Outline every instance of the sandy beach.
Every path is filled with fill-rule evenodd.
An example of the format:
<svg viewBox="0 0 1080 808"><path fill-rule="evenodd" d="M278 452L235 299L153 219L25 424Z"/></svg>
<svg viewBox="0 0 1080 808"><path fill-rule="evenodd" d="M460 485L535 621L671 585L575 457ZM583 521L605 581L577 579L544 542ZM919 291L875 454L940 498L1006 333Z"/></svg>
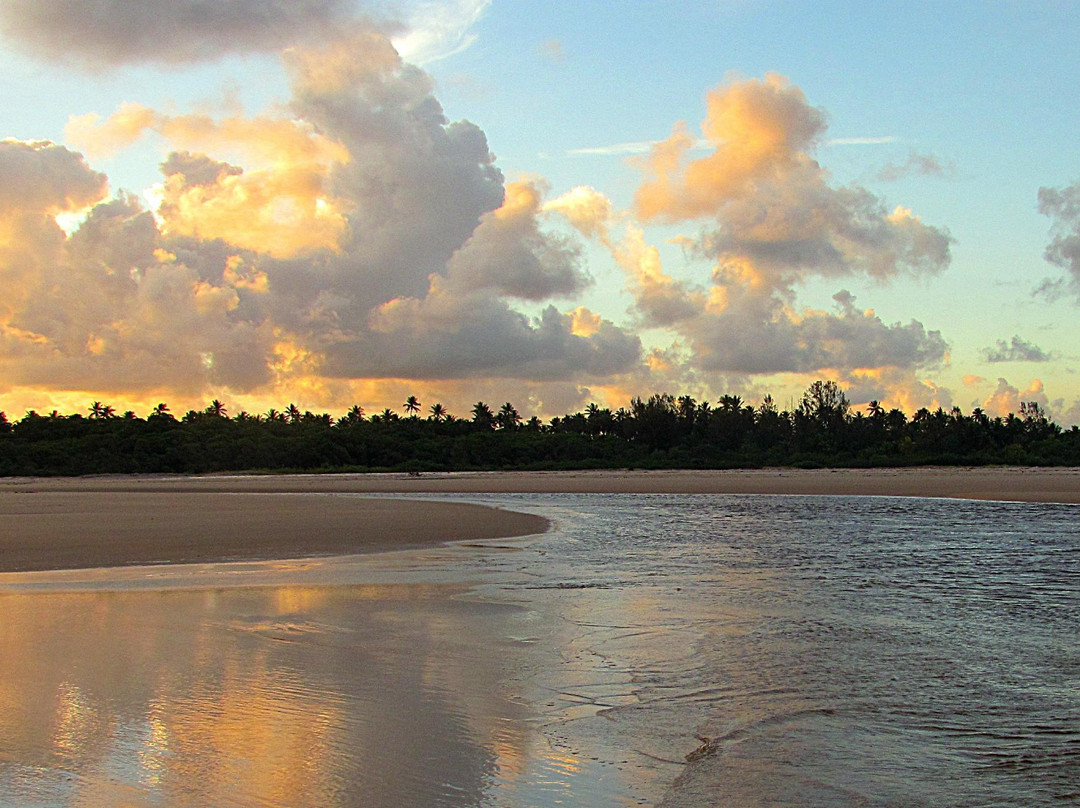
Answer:
<svg viewBox="0 0 1080 808"><path fill-rule="evenodd" d="M1014 468L916 468L857 470L619 471L435 473L416 476L403 474L159 477L108 477L41 479L13 478L0 481L0 572L141 564L284 558L403 549L447 541L517 536L545 532L548 522L537 516L467 504L333 496L350 493L397 495L483 493L669 493L920 496L1037 502L1080 503L1080 469Z"/></svg>
<svg viewBox="0 0 1080 808"><path fill-rule="evenodd" d="M273 559L362 553L406 549L456 540L497 538L542 533L549 524L541 517L470 504L354 498L307 493L285 496L275 493L238 494L163 490L87 492L56 490L51 482L32 493L6 490L0 493L0 572L173 563Z"/></svg>

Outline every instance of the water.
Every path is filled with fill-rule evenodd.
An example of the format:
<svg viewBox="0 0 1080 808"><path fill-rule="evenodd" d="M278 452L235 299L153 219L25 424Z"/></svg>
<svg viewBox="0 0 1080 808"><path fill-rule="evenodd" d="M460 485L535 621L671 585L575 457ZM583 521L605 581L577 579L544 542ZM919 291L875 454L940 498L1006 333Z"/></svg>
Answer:
<svg viewBox="0 0 1080 808"><path fill-rule="evenodd" d="M372 558L4 578L0 596L0 805L500 806L1041 806L1080 805L1080 535L1076 507L881 498L634 495L493 495L466 499L537 511L557 519L557 530L539 539L487 542Z"/></svg>

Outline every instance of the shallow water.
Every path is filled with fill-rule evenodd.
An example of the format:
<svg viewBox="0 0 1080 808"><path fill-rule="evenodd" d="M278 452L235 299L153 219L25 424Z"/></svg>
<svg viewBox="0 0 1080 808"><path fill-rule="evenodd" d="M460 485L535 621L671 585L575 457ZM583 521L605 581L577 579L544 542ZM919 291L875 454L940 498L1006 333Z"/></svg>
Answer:
<svg viewBox="0 0 1080 808"><path fill-rule="evenodd" d="M558 529L543 538L482 543L366 558L49 576L0 576L0 596L0 805L523 806L659 804L665 806L1080 805L1080 511L1076 507L932 500L644 495L496 495L464 498L553 515Z"/></svg>

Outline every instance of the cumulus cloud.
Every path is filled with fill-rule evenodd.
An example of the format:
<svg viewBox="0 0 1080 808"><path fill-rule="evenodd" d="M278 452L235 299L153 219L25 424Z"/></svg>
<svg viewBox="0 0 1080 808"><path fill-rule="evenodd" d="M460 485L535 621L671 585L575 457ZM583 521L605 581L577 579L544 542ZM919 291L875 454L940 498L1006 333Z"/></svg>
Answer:
<svg viewBox="0 0 1080 808"><path fill-rule="evenodd" d="M1063 281L1049 280L1039 290L1054 296L1060 294L1063 286L1080 299L1080 182L1061 188L1041 187L1038 193L1038 208L1040 213L1051 218L1051 240L1045 252L1046 260L1066 270L1068 277Z"/></svg>
<svg viewBox="0 0 1080 808"><path fill-rule="evenodd" d="M520 181L507 184L505 199L501 207L483 216L475 231L463 247L453 255L448 263L448 277L453 285L465 291L490 290L507 296L532 300L543 300L556 296L568 296L581 291L590 282L580 267L580 251L567 241L541 232L538 219L541 209L541 190L535 182Z"/></svg>
<svg viewBox="0 0 1080 808"><path fill-rule="evenodd" d="M949 262L949 236L904 208L892 208L862 187L835 187L812 155L827 133L825 116L781 76L731 83L710 92L700 137L681 125L637 161L646 174L630 212L616 212L603 193L583 186L546 201L547 185L534 177L506 183L480 127L446 118L429 75L400 56L427 61L466 47L490 0L420 4L409 28L365 21L360 0L236 0L230 3L184 0L131 7L112 0L0 0L0 28L38 55L99 68L135 63L177 64L241 53L279 53L290 83L289 101L261 116L186 114L135 104L69 119L67 140L93 158L110 156L149 135L167 147L159 180L142 201L127 193L108 198L107 180L73 150L49 143L0 141L0 275L8 286L0 307L0 375L6 384L90 390L163 391L352 391L375 380L430 380L452 390L464 380L508 379L561 400L579 400L591 386L612 391L658 379L700 385L705 377L743 382L757 374L821 371L909 379L948 356L943 337L916 321L889 324L841 290L829 312L797 307L797 287L808 278L862 276L883 282L937 272ZM582 263L581 237L602 244L625 275L631 325L667 330L675 342L646 356L637 335L573 300L591 283ZM687 255L706 261L707 278L674 277L641 225L693 223L701 232L681 239ZM55 217L78 214L86 219L64 232ZM550 227L560 217L575 233Z"/></svg>
<svg viewBox="0 0 1080 808"><path fill-rule="evenodd" d="M1037 403L1043 412L1050 412L1050 403L1046 395L1042 381L1038 379L1033 379L1028 388L1022 392L1003 378L999 378L996 390L983 402L982 408L990 417L1004 417L1011 413L1019 413L1021 403Z"/></svg>
<svg viewBox="0 0 1080 808"><path fill-rule="evenodd" d="M543 210L549 212L555 212L565 217L570 224L587 238L595 238L606 244L610 243L608 233L613 215L613 209L610 201L604 194L588 186L577 186L569 191L544 203Z"/></svg>
<svg viewBox="0 0 1080 808"><path fill-rule="evenodd" d="M982 349L982 353L987 361L991 363L1006 362L1046 362L1053 358L1050 354L1044 351L1036 345L1022 339L1018 335L1014 335L1010 341L997 340L995 346Z"/></svg>
<svg viewBox="0 0 1080 808"><path fill-rule="evenodd" d="M32 54L53 61L75 62L95 69L133 63L177 64L215 60L229 54L258 52L273 53L292 45L328 38L357 16L358 0L237 0L156 0L134 3L124 0L1 0L0 5L0 28L8 39Z"/></svg>
<svg viewBox="0 0 1080 808"><path fill-rule="evenodd" d="M636 365L641 349L639 339L604 321L587 338L574 334L575 317L548 305L535 320L513 310L495 298L480 294L465 297L449 294L442 283L436 280L426 298L390 301L373 314L372 328L345 351L330 351L331 369L345 375L407 376L413 378L457 378L479 375L543 380L604 377L626 371Z"/></svg>
<svg viewBox="0 0 1080 808"><path fill-rule="evenodd" d="M861 187L830 187L827 174L810 154L826 132L824 113L808 104L800 90L774 74L766 78L723 85L709 94L707 117L701 129L715 151L701 159L687 160L686 155L694 140L684 126L677 127L671 138L655 147L642 165L647 177L635 197L636 212L646 220L673 222L698 219L714 222L699 242L699 248L722 264L737 264L741 272L752 271L760 283L779 289L810 275L829 276L862 273L883 281L905 273L919 275L940 271L949 261L950 236L902 208L889 209L881 200Z"/></svg>
<svg viewBox="0 0 1080 808"><path fill-rule="evenodd" d="M64 255L65 235L57 223L57 216L82 209L102 199L108 191L105 176L90 169L81 156L61 146L48 142L28 142L0 140L0 280L5 292L0 298L0 326L9 324L9 320L35 293L46 291L40 288L40 279L48 273L53 273ZM31 333L27 339L32 342L36 337Z"/></svg>
<svg viewBox="0 0 1080 808"><path fill-rule="evenodd" d="M589 283L574 241L546 229L542 180L504 183L481 129L467 122L449 122L433 95L431 77L402 61L384 35L354 26L317 45L293 46L285 56L294 95L280 117L179 115L128 104L110 116L73 119L68 136L100 154L128 146L150 131L171 148L149 207L127 194L106 201L106 181L76 153L54 144L0 143L0 225L19 229L20 255L3 255L9 293L0 309L0 369L7 383L95 390L160 391L315 389L358 378L462 379L488 376L563 384L622 373L639 364L639 339L582 307L563 312L549 301L577 294ZM69 236L56 225L55 216L96 205ZM524 299L539 313L527 314L514 307Z"/></svg>
<svg viewBox="0 0 1080 808"><path fill-rule="evenodd" d="M857 405L877 401L886 409L898 408L910 416L922 408L933 411L939 409L950 410L953 405L953 398L950 390L920 376L908 369L889 367L870 369L862 369L837 374L837 379L845 389L850 400Z"/></svg>
<svg viewBox="0 0 1080 808"><path fill-rule="evenodd" d="M689 154L700 142L683 124L638 163L646 174L635 198L634 212L641 220L665 223L696 222L704 226L698 236L678 238L689 254L711 260L713 268L708 284L676 279L664 270L659 249L647 243L642 229L631 222L622 238L611 237L612 215L591 190L578 189L549 203L583 233L604 243L626 273L634 313L645 326L671 328L691 351L688 360L695 369L715 373L754 374L891 367L908 369L941 365L948 353L943 336L917 322L885 323L871 310L858 310L847 291L837 293L833 313L796 307L797 285L810 278L862 275L884 283L903 275L922 276L940 271L949 261L950 237L903 207L889 209L882 200L860 187L833 187L811 153L827 131L823 112L809 105L800 90L774 74L763 79L729 83L710 92L702 132L712 152L697 159Z"/></svg>
<svg viewBox="0 0 1080 808"><path fill-rule="evenodd" d="M36 212L45 215L80 209L100 200L105 194L107 181L104 175L90 169L81 155L62 146L47 141L29 142L8 139L0 141L0 174L3 178L0 188L0 209L7 214L17 211Z"/></svg>
<svg viewBox="0 0 1080 808"><path fill-rule="evenodd" d="M825 369L873 368L882 366L925 367L940 364L947 350L947 345L939 332L926 330L917 320L906 323L884 323L872 310L858 311L848 302L841 302L839 314L813 310L794 311L772 297L728 295L728 305L723 311L692 320L686 328L699 363L706 369L758 373L796 372L808 373Z"/></svg>

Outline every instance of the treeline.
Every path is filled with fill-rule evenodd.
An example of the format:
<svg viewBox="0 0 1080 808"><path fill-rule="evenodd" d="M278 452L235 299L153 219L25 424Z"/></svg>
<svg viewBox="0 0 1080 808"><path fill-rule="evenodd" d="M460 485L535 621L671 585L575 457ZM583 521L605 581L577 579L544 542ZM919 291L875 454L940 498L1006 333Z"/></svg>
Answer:
<svg viewBox="0 0 1080 808"><path fill-rule="evenodd" d="M853 412L843 391L834 382L818 381L811 385L793 411L781 411L769 396L755 408L735 395L722 396L715 404L664 394L632 399L628 407L612 411L592 403L583 411L551 419L523 418L509 402L496 410L478 401L467 418L453 416L439 403L422 410L416 397L408 397L401 414L388 409L369 416L357 405L337 419L326 413L301 412L295 405L261 414L239 413L231 417L220 400L177 417L162 403L144 418L95 401L86 414L28 413L13 423L0 412L0 476L73 475L109 473L199 473L229 471L439 471L501 469L638 468L841 467L933 465L1080 465L1080 429L1063 430L1048 419L1036 404L1022 404L1020 414L990 418L978 408L971 413L921 409L910 418L898 409L886 410L873 401L866 412Z"/></svg>

